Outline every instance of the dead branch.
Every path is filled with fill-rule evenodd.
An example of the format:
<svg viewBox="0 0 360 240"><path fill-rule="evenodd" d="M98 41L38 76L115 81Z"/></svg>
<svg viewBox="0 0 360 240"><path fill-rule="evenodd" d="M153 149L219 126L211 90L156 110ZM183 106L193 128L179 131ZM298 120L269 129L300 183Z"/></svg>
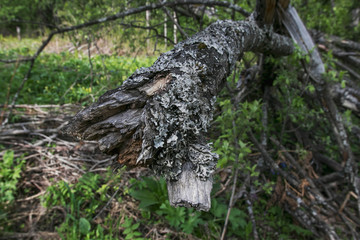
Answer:
<svg viewBox="0 0 360 240"><path fill-rule="evenodd" d="M210 146L206 144L202 135L206 132L212 117L211 112L213 108L214 97L219 92L239 57L247 50L266 52L270 52L276 55L285 55L292 52L293 46L288 39L274 33L269 42L268 35L252 22L219 21L213 24L208 28L179 44L171 51L162 55L151 68L144 68L136 72L119 88L109 91L100 98L98 102L78 113L65 129L66 133L82 139L93 140L98 140L102 151L109 153L119 153L119 163L135 166L137 164L149 165L154 172L167 178L173 189L184 189L176 195L188 199L184 201L180 198L174 202L186 205L186 201L193 206L207 206L202 209L209 209L209 197L194 197L194 200L203 198L206 204L190 201L188 196L196 196L201 192L211 193L203 188L192 186L191 182L187 183L188 188L173 188L181 176L185 162L190 162L191 169L195 171L197 177L206 182L214 170L216 155L212 153ZM212 186L211 181L203 186L208 188ZM187 180L194 179L190 173ZM170 200L175 193L170 191ZM194 193L186 192L188 190Z"/></svg>

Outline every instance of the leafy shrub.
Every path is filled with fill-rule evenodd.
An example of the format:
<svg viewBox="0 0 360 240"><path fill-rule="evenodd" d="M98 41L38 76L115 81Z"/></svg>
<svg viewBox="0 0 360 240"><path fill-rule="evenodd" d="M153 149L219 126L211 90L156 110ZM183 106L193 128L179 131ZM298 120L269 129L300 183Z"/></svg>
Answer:
<svg viewBox="0 0 360 240"><path fill-rule="evenodd" d="M359 25L355 26L351 26L352 24L351 14L351 10L358 8L360 6L357 1L347 0L322 1L310 0L305 2L300 0L296 0L292 2L292 3L299 13L304 22L309 29L316 29L326 33L356 40L358 39L360 33L360 29ZM313 17L316 15L316 18Z"/></svg>
<svg viewBox="0 0 360 240"><path fill-rule="evenodd" d="M91 223L92 219L99 208L105 204L108 200L107 193L112 189L110 184L106 184L112 179L114 180L120 177L118 175L114 175L109 172L108 176L105 179L105 183L101 184L101 176L97 174L87 173L80 178L76 184L69 184L63 181L61 181L48 187L46 194L42 198L42 202L45 207L50 208L56 206L64 207L66 211L65 221L57 228L59 235L64 239L113 239L110 228L110 234L106 233L101 225L95 225Z"/></svg>
<svg viewBox="0 0 360 240"><path fill-rule="evenodd" d="M171 206L167 198L166 182L163 178L158 179L146 177L140 180L133 180L133 185L130 191L130 195L140 201L139 205L142 210L143 220L144 224L153 223L153 221L166 223L177 231L187 233L203 239L219 239L223 229L228 209L228 199L222 197L212 198L212 205L209 212L197 212L190 208L178 207L176 208ZM304 239L312 234L311 232L291 223L291 218L277 206L271 207L267 209L267 203L265 199L260 199L254 202L254 213L256 220L263 227L259 227L259 234L267 239L273 239L277 236L281 236L284 239L288 239L294 236ZM250 239L252 236L252 225L247 213L247 206L243 201L239 201L232 209L229 218L229 224L227 228L227 235L243 239ZM138 225L133 225L126 223L123 227L130 226L134 229L125 231L128 233L136 232ZM260 230L265 226L275 230L268 232ZM133 222L129 218L126 222ZM136 237L138 234L130 235Z"/></svg>
<svg viewBox="0 0 360 240"><path fill-rule="evenodd" d="M163 217L169 225L173 227L177 230L187 233L192 233L197 226L203 222L200 217L201 213L193 211L195 210L182 207L175 208L171 206L168 199L168 195L166 186L166 182L163 178L157 179L147 177L140 180L133 180L134 184L130 192L131 196L140 201L139 207L143 209L144 211L143 215L148 216L152 213Z"/></svg>
<svg viewBox="0 0 360 240"><path fill-rule="evenodd" d="M144 210L143 215L149 219L152 214L164 219L160 221L164 221L176 230L186 233L194 235L198 237L204 237L206 230L204 224L210 229L212 234L219 237L225 220L228 207L225 199L212 199L212 206L209 212L197 212L190 208L180 207L175 208L169 204L166 186L166 182L163 178L157 179L147 177L140 180L134 180L134 184L130 192L131 196L140 201L140 207ZM233 209L230 215L230 227L229 234L234 234L238 236L242 236L243 231L247 225L246 213L239 209Z"/></svg>

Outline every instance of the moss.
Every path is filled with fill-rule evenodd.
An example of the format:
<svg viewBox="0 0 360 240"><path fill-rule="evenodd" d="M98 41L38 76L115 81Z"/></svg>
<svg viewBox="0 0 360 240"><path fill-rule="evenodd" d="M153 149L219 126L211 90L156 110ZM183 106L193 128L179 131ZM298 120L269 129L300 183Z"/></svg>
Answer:
<svg viewBox="0 0 360 240"><path fill-rule="evenodd" d="M207 45L204 43L199 43L198 46L199 51L200 50L205 49L207 49Z"/></svg>

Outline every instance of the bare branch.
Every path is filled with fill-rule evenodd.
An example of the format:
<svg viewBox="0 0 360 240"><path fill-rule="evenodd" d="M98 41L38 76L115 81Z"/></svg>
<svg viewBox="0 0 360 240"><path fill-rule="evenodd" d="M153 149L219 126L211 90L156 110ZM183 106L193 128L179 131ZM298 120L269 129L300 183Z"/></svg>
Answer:
<svg viewBox="0 0 360 240"><path fill-rule="evenodd" d="M239 166L238 165L239 161L238 154L236 154L235 157L235 161L233 166L234 172L234 178L232 190L227 212L223 229L220 240L223 240L225 237L226 232L229 219L232 208L234 205L236 200L235 195L239 170ZM240 149L239 142L238 144L238 139L236 136L235 127L236 129L236 124L234 120L232 122L232 130L235 137L235 141L234 142L235 146L235 150L237 153ZM246 183L245 181L244 186L246 189Z"/></svg>

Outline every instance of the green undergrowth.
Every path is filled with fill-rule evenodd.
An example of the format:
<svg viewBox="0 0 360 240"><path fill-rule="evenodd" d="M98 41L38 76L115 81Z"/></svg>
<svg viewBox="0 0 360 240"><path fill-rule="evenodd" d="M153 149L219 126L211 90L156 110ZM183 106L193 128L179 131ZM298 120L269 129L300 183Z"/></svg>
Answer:
<svg viewBox="0 0 360 240"><path fill-rule="evenodd" d="M50 210L56 207L64 209L65 213L57 212L51 213L45 223L50 225L57 219L62 219L62 221L56 221L55 229L59 234L62 239L115 239L112 234L119 233L120 219L112 219L110 215L104 217L104 224L96 224L94 218L103 206L104 207L109 199L109 194L113 194L119 187L118 182L120 183L121 173L113 174L110 169L108 173L102 176L98 174L88 173L84 174L76 183L71 184L64 181L60 181L52 184L47 190L46 194L41 198L43 206ZM121 196L116 199L121 202Z"/></svg>
<svg viewBox="0 0 360 240"><path fill-rule="evenodd" d="M134 72L137 68L151 66L157 57L135 57L119 56L93 55L90 62L88 57L79 53L73 53L63 52L59 54L49 54L43 53L38 57L32 70L30 78L26 82L19 95L17 102L19 104L53 104L76 103L81 103L85 105L95 100L107 90L112 89L118 86ZM30 63L10 64L0 63L0 80L0 88L5 90L0 92L0 103L7 103L19 88L29 68ZM18 49L13 49L5 51L0 51L0 59L13 59L20 55L26 56L30 54L30 49L25 47ZM11 96L9 100L6 96Z"/></svg>
<svg viewBox="0 0 360 240"><path fill-rule="evenodd" d="M211 209L207 212L199 212L195 211L191 208L179 207L175 208L169 205L165 179L145 178L139 180L135 180L134 184L130 191L130 195L140 202L139 206L142 212L142 217L151 223L161 222L165 222L177 231L180 231L204 239L219 239L223 229L228 209L228 203L229 195L218 197L213 196L219 189L219 179L217 179L213 192ZM259 228L259 232L264 239L273 239L276 237L287 239L295 234L298 239L304 239L312 233L296 225L290 223L291 219L280 207L276 206L267 207L266 196L262 196L266 198L255 201L254 208L256 221L261 224L262 228ZM229 216L229 224L227 228L227 236L242 239L252 239L252 223L249 218L247 207L244 200L241 200L233 207ZM265 227L273 230L268 232L261 230Z"/></svg>
<svg viewBox="0 0 360 240"><path fill-rule="evenodd" d="M43 205L49 209L60 207L65 210L66 215L52 215L52 219L64 219L59 222L55 229L63 239L116 239L119 235L126 239L151 239L146 237L149 228L159 226L166 226L174 232L167 234L168 239L181 236L185 238L188 234L203 239L219 239L221 235L228 209L228 196L212 197L212 205L209 212L198 212L190 208L179 207L175 208L169 205L165 179L147 177L140 179L131 179L131 187L123 187L119 194L114 198L117 203L126 205L127 196L131 196L138 201L139 212L136 219L121 211L116 215L109 213L117 209L108 209L100 222L93 219L100 210L106 205L109 198L118 187L115 182L120 182L121 172L115 175L109 172L105 177L91 173L84 174L74 185L62 181L55 183L47 189L47 193L42 198ZM260 199L254 203L254 210L257 223L262 225L258 233L265 239L288 239L295 234L298 239L306 239L311 233L292 223L290 217L278 206L267 207L266 199ZM249 218L245 201L238 201L229 215L229 224L227 228L227 236L239 239L252 239L252 223ZM215 184L214 194L219 189L219 185ZM111 203L108 208L114 207ZM48 219L49 222L54 220ZM262 229L272 230L267 231Z"/></svg>
<svg viewBox="0 0 360 240"><path fill-rule="evenodd" d="M0 232L5 231L9 229L9 224L7 221L7 216L10 211L12 211L17 195L17 184L18 184L21 172L24 166L25 161L22 157L18 157L18 158L14 156L14 151L10 150L4 151L4 153L0 161Z"/></svg>
<svg viewBox="0 0 360 240"><path fill-rule="evenodd" d="M308 29L313 29L318 30L325 33L338 36L343 37L347 39L358 40L360 35L360 25L356 22L354 17L352 17L353 13L360 5L358 1L346 0L320 1L312 0L307 1L293 0L292 4L298 12Z"/></svg>

